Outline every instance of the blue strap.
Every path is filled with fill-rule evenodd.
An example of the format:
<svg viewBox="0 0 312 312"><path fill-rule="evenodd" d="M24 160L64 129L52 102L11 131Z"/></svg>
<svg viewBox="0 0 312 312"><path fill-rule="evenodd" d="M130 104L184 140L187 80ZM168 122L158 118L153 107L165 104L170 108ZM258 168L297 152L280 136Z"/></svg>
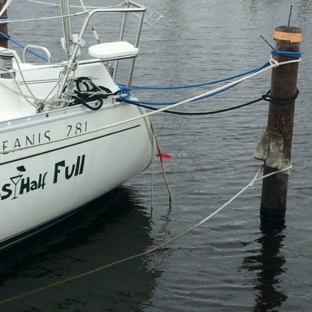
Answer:
<svg viewBox="0 0 312 312"><path fill-rule="evenodd" d="M271 53L273 55L282 55L288 57L296 58L300 58L302 54L301 52L292 52L284 51L276 50L272 50Z"/></svg>
<svg viewBox="0 0 312 312"><path fill-rule="evenodd" d="M220 79L215 80L201 83L197 84L184 85L180 86L147 86L131 85L131 88L135 89L154 90L168 90L183 89L200 87L215 84L222 82L223 82L237 78L250 74L255 73L270 65L268 61L266 63L258 67L248 71L243 72L239 74ZM126 85L121 84L118 84L120 88Z"/></svg>
<svg viewBox="0 0 312 312"><path fill-rule="evenodd" d="M127 88L122 88L124 89L120 89L120 97L119 99L128 103L135 104L153 105L158 106L162 106L173 105L178 103L182 101L182 100L177 101L165 102L158 102L146 101L142 101L130 100L129 97L131 96L130 91L130 87L128 90L124 90ZM228 90L240 83L238 83L227 87L225 87L222 89L214 92L208 95L205 95L195 100L196 101L211 97L218 94Z"/></svg>
<svg viewBox="0 0 312 312"><path fill-rule="evenodd" d="M26 47L16 41L12 39L10 38L12 37L7 36L7 35L0 31L0 35L7 39L8 40L12 42L21 48L25 48ZM29 52L37 57L38 57L45 61L48 61L48 59L33 51L29 50Z"/></svg>

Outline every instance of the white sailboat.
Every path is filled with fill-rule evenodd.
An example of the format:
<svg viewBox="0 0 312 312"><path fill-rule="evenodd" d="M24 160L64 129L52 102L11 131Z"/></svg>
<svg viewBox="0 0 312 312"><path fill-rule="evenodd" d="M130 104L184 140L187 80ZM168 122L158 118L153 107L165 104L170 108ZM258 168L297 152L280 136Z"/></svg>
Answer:
<svg viewBox="0 0 312 312"><path fill-rule="evenodd" d="M123 183L148 167L154 154L150 120L143 116L145 112L140 108L120 101L120 90L115 81L119 61L131 63L126 85L130 85L144 17L145 7L128 0L121 6L106 8L84 10L84 19L79 35L71 34L70 8L69 1L61 1L64 35L63 43L67 56L65 61L60 64L35 64L26 62L27 54L32 48L44 53L49 61L50 52L45 47L29 45L25 47L21 58L14 50L0 48L0 245L1 249L34 234L68 216L80 207ZM87 47L84 41L84 33L94 15L109 14L123 14L120 36L115 42L100 43ZM134 43L124 41L127 15L135 13L138 18ZM79 51L87 48L90 58L85 60L79 60Z"/></svg>

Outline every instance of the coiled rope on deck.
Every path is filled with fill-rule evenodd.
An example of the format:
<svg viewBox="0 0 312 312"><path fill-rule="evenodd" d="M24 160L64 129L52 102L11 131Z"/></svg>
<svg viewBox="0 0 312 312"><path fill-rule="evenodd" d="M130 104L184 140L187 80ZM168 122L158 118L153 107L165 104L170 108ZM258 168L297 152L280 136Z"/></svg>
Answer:
<svg viewBox="0 0 312 312"><path fill-rule="evenodd" d="M249 188L253 186L257 182L275 174L282 173L288 171L292 168L292 164L280 170L275 171L261 177L258 176L264 167L262 165L255 176L248 184L229 200L219 208L202 220L193 226L182 233L170 239L165 242L150 249L144 252L131 256L97 268L75 276L67 278L57 282L29 291L19 295L13 296L4 300L0 301L0 305L11 302L47 289L49 289L62 284L93 274L108 268L128 261L139 257L146 256L156 251L161 249L191 232L209 220L216 215L231 203Z"/></svg>

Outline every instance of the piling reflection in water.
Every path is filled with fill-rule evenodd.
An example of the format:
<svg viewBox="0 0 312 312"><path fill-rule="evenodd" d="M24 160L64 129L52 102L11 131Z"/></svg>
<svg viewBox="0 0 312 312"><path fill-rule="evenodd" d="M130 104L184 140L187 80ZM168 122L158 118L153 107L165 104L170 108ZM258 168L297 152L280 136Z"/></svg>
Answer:
<svg viewBox="0 0 312 312"><path fill-rule="evenodd" d="M149 248L153 243L149 233L150 229L149 217L138 201L134 190L126 187L121 187L102 197L88 205L74 216L62 222L39 235L3 253L0 262L0 301L68 278L142 252ZM61 308L78 309L83 308L91 311L103 311L103 307L110 308L115 308L118 303L123 304L118 311L125 311L138 310L141 303L149 300L155 284L155 280L159 275L158 271L149 272L141 257L130 261L52 288L25 297L0 306L0 311L28 311L45 306L50 312L56 307Z"/></svg>
<svg viewBox="0 0 312 312"><path fill-rule="evenodd" d="M255 241L260 245L260 249L255 254L255 250L249 250L255 255L245 256L242 268L243 268L251 272L256 272L256 284L254 289L257 293L256 296L255 305L253 310L254 312L267 311L280 307L287 299L287 298L280 284L286 262L285 257L280 252L284 236L282 230L272 230L268 227L261 227L262 236Z"/></svg>

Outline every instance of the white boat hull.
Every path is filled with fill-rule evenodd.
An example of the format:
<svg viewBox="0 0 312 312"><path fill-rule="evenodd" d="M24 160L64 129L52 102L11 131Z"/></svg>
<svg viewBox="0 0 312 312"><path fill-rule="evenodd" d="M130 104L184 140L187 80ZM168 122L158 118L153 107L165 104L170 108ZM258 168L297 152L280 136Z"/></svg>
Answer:
<svg viewBox="0 0 312 312"><path fill-rule="evenodd" d="M121 6L92 9L85 16L79 34L71 35L69 15L69 1L61 1L63 20L64 40L61 40L66 52L66 60L61 63L51 64L49 51L45 47L34 45L27 45L23 50L22 60L15 50L0 48L0 249L12 244L35 233L69 215L82 206L113 189L148 167L153 156L153 139L150 122L142 108L120 102L125 96L130 97L129 89L119 86L116 81L120 61L128 63L128 73L123 73L121 77L128 76L126 85L130 87L136 58L139 52L138 45L146 8L130 1ZM122 15L120 32L116 42L97 43L88 47L90 57L79 59L80 50L88 48L83 37L91 18L98 14L118 13ZM46 54L48 62L43 64L26 62L26 53L34 48ZM126 29L126 16L136 14L137 27L130 26L129 31L134 31L134 45L123 40Z"/></svg>
<svg viewBox="0 0 312 312"><path fill-rule="evenodd" d="M2 124L0 135L1 152L0 159L0 213L1 217L0 238L0 249L53 223L87 203L118 186L146 168L151 162L153 151L149 122L145 117L110 127L105 127L143 114L139 108L125 104L112 104L108 100L99 111L92 111L82 106L76 106L39 114L29 118L22 118Z"/></svg>

